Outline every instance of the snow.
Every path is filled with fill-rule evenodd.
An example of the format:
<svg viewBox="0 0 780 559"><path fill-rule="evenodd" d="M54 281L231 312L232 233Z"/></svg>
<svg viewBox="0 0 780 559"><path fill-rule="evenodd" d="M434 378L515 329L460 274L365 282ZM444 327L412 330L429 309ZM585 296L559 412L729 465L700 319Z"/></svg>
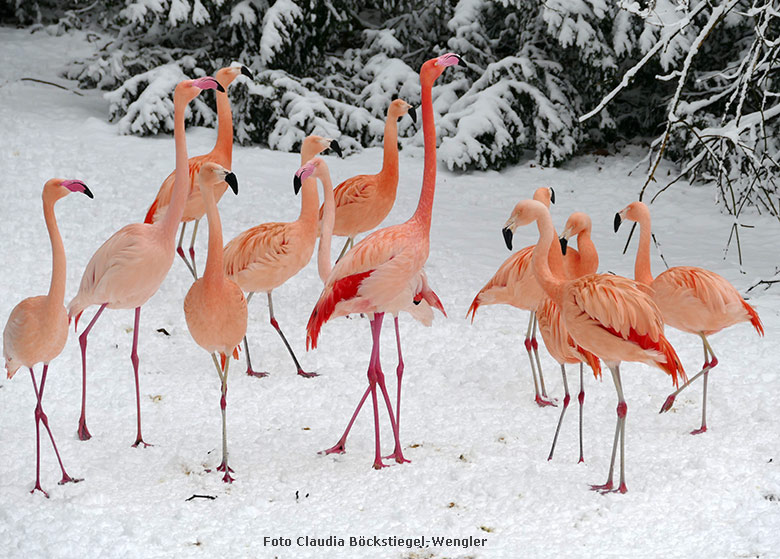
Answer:
<svg viewBox="0 0 780 559"><path fill-rule="evenodd" d="M638 193L644 174L627 175L644 148L629 148L614 157L587 155L554 170L529 161L500 172L452 174L439 164L427 275L449 314L426 329L402 316L405 369L401 438L409 464L373 471L373 425L364 409L341 457L316 454L336 442L363 390L371 337L365 319L337 319L325 325L318 350L304 353L304 327L321 287L314 262L274 293L276 316L306 369L322 373L311 381L296 376L287 352L269 324L262 297L251 303L249 331L257 366L273 373L262 381L243 375L243 361L231 368L227 408L229 444L237 481L231 486L203 470L219 462L220 430L218 380L207 354L190 340L181 305L191 279L177 260L161 289L143 308L139 346L144 437L154 447L133 449L135 410L130 351L133 312L107 310L90 335L87 416L93 439L83 443L75 437L80 398L80 353L75 335L51 366L43 404L69 473L85 481L58 487L59 471L45 434L42 441L42 483L52 498L29 494L34 477L34 396L23 371L0 383L0 535L4 557L281 557L485 558L534 557L780 557L780 437L776 369L780 298L777 288L750 294L767 330L762 340L744 323L710 338L720 362L709 383L708 434L691 437L701 415L701 385L682 392L670 414L656 413L672 387L665 374L638 364L625 364L623 378L628 405L626 449L628 494L603 496L588 490L588 484L605 481L617 402L611 381L586 378L585 464L577 464L576 405L569 408L554 461L545 461L559 408L536 408L522 338L528 316L508 307L481 307L473 325L463 318L472 297L508 255L499 232L514 204L540 186L555 187L554 221L559 228L574 209L591 213L603 271L631 274L636 243L622 256L627 232L612 233L612 217ZM0 257L6 263L0 305L3 318L20 299L47 291L51 255L39 204L42 185L51 176L83 179L96 197L71 196L57 205L57 216L68 254L68 299L93 251L119 226L141 220L160 183L173 167L173 138L122 136L118 125L106 123L107 106L99 91L72 92L19 79L33 77L76 86L57 77L57 70L74 55L89 51L82 35L57 37L0 27L5 62L0 69L0 160L5 186ZM740 220L756 227L741 230L746 274L740 274L734 250L722 259L731 221L714 207L714 189L679 183L653 203L654 228L669 264L698 264L722 274L741 290L775 274L778 222L746 211ZM241 195L226 195L220 204L226 240L258 222L296 219L301 201L292 194L291 178L299 163L297 154L237 146L232 157ZM332 537L484 537L485 547L296 547L296 537ZM417 203L423 164L421 149L413 145L402 152L398 199L387 223L407 220ZM381 167L381 148L371 148L344 160L327 155L334 181ZM668 334L691 375L699 368L702 350L697 338L669 329ZM382 341L385 373L394 394L396 354L391 324L386 320ZM189 128L187 137L190 155L208 152L216 138L213 129ZM560 397L560 381L555 364L543 353L548 391ZM524 227L514 238L518 248L535 242L536 230ZM291 538L291 547L264 545L264 537ZM199 266L205 261L206 234L196 243ZM383 430L384 449L390 451L390 430ZM217 498L186 501L193 493ZM664 266L653 249L654 271Z"/></svg>

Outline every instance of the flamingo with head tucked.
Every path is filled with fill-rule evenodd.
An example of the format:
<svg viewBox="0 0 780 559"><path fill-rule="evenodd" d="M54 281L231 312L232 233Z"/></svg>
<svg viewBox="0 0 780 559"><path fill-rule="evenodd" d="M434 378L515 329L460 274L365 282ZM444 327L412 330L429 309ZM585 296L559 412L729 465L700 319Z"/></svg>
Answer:
<svg viewBox="0 0 780 559"><path fill-rule="evenodd" d="M405 462L399 439L396 419L386 388L379 358L379 340L384 312L396 313L408 307L413 301L420 286L420 273L429 255L429 239L436 174L436 138L432 102L432 85L448 66L466 65L458 55L449 53L424 62L420 71L423 134L425 147L423 185L417 209L412 217L405 223L381 229L367 236L342 257L335 265L309 319L307 326L307 348L316 347L322 325L331 318L354 313L364 313L373 315L370 321L373 344L368 370L369 391L372 397L375 432L375 454L374 467L378 469L385 466L381 457L377 397L377 385L381 391L388 410L396 446L391 457L399 463Z"/></svg>
<svg viewBox="0 0 780 559"><path fill-rule="evenodd" d="M205 205L195 178L200 168L205 162L214 162L228 169L232 169L233 128L232 113L227 90L234 80L240 75L253 79L251 71L245 65L223 67L215 73L215 77L224 90L216 94L218 129L216 143L213 149L207 154L190 158L188 162L189 168L189 192L182 216L180 233L176 252L182 259L195 279L197 279L194 245L199 223L205 212ZM173 197L175 170L163 182L145 217L144 223L155 223L164 217ZM186 226L189 221L195 221L189 251L190 263L185 255L182 244ZM219 202L228 185L223 183L214 190L215 202Z"/></svg>
<svg viewBox="0 0 780 559"><path fill-rule="evenodd" d="M536 337L537 320L536 309L543 297L544 293L534 276L532 263L533 245L521 249L504 261L493 276L476 295L467 312L473 322L478 308L482 305L507 304L523 310L531 310L525 340L525 345L531 368L537 406L543 407L555 405L547 396L538 350L538 343ZM553 188L537 188L532 198L548 206L556 201ZM558 246L553 246L550 251L551 259L554 252L560 253ZM506 239L508 247L511 251L511 236Z"/></svg>
<svg viewBox="0 0 780 559"><path fill-rule="evenodd" d="M263 223L239 234L224 247L224 272L243 289L249 302L255 292L265 292L267 296L270 322L281 338L292 358L299 375L306 378L314 377L318 374L303 371L293 350L282 331L274 315L272 299L272 291L298 273L310 260L316 243L318 224L318 200L316 179L310 178L303 181L300 188L301 198L301 210L297 221ZM329 147L341 156L341 150L336 140L314 136L306 137L301 146L301 165ZM247 358L247 374L256 377L268 376L268 372L256 372L252 368L247 338L244 341Z"/></svg>
<svg viewBox="0 0 780 559"><path fill-rule="evenodd" d="M686 381L685 373L676 352L663 334L663 321L660 311L649 295L632 280L608 274L589 274L573 280L563 280L553 275L546 257L555 239L555 233L548 209L542 204L533 200L524 200L517 204L504 228L504 237L511 236L516 227L536 222L539 232L538 250L533 258L534 271L541 286L559 307L565 326L575 343L602 359L611 370L618 398L616 427L608 479L605 484L592 486L593 490L612 491L614 466L617 448L620 442L620 480L617 492L626 492L624 460L626 403L624 398L619 366L622 361L642 362L659 368L672 377L675 386L679 377Z"/></svg>
<svg viewBox="0 0 780 559"><path fill-rule="evenodd" d="M763 326L755 309L744 300L733 286L722 276L700 267L680 266L667 269L653 279L650 262L651 219L648 206L637 200L616 214L614 224L616 233L623 219L633 221L640 224L640 236L635 265L635 280L652 287L653 299L660 309L666 324L683 331L697 335L702 339L704 354L704 363L701 371L667 398L660 412L669 411L678 393L703 374L702 422L699 429L693 430L690 434L699 434L707 431L706 416L706 406L708 373L719 363L706 337L738 323L750 322L760 336L764 334Z"/></svg>
<svg viewBox="0 0 780 559"><path fill-rule="evenodd" d="M159 288L172 264L175 253L176 232L183 213L189 186L185 131L185 111L188 104L204 89L225 90L213 77L181 81L174 91L174 131L176 158L175 183L173 197L163 219L153 224L141 223L127 225L115 233L94 253L83 274L78 292L68 305L68 316L76 318L76 323L85 309L93 305L100 305L98 310L79 338L82 357L82 403L78 431L79 438L84 441L92 437L87 428L85 415L86 397L86 358L87 336L106 307L113 309L135 309L131 357L135 378L137 417L137 435L133 446L146 445L141 434L140 395L138 371L139 361L137 350L141 307Z"/></svg>
<svg viewBox="0 0 780 559"><path fill-rule="evenodd" d="M52 249L52 272L48 295L26 298L13 308L3 332L3 351L8 378L12 378L20 367L27 367L30 372L37 403L35 410L36 438L36 481L32 492L38 490L48 497L40 483L40 423L42 422L48 433L62 472L61 484L80 481L68 475L61 460L47 417L42 408L43 393L50 361L60 354L67 340L68 318L63 302L66 285L66 259L63 242L57 226L54 210L55 202L73 192L80 192L92 198L92 193L82 181L53 178L45 183L42 196L44 217L49 235ZM39 388L37 385L33 369L37 363L44 363Z"/></svg>

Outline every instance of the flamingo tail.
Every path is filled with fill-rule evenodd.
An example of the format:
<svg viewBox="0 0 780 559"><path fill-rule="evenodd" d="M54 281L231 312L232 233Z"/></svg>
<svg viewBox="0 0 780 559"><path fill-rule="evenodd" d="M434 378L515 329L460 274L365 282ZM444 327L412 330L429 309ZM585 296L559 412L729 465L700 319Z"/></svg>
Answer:
<svg viewBox="0 0 780 559"><path fill-rule="evenodd" d="M743 306L750 317L750 321L753 326L761 337L764 335L764 329L761 321L757 313L754 308L750 305L743 299L742 302Z"/></svg>

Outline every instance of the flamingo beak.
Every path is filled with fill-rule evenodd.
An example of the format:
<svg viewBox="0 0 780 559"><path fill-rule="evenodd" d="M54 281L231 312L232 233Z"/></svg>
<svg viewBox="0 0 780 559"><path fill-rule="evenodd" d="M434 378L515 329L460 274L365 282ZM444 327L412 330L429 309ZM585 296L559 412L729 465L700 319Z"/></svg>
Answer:
<svg viewBox="0 0 780 559"><path fill-rule="evenodd" d="M567 251L568 242L567 238L563 236L559 238L560 245L562 254L565 256Z"/></svg>
<svg viewBox="0 0 780 559"><path fill-rule="evenodd" d="M614 230L616 234L622 222L622 218L619 212L615 214L614 223Z"/></svg>
<svg viewBox="0 0 780 559"><path fill-rule="evenodd" d="M93 194L89 189L86 184L79 180L69 180L61 182L63 186L72 192L81 192L93 200L94 196Z"/></svg>
<svg viewBox="0 0 780 559"><path fill-rule="evenodd" d="M416 110L412 105L408 110L408 114L413 123L416 124L417 122L417 115Z"/></svg>
<svg viewBox="0 0 780 559"><path fill-rule="evenodd" d="M343 157L343 153L340 146L338 142L334 139L335 140L332 140L329 147L340 157Z"/></svg>
<svg viewBox="0 0 780 559"><path fill-rule="evenodd" d="M242 66L241 69L241 74L248 77L249 79L253 80L254 78L253 74L246 66Z"/></svg>
<svg viewBox="0 0 780 559"><path fill-rule="evenodd" d="M509 227L504 227L502 230L502 234L507 247L510 251L512 250L513 230Z"/></svg>
<svg viewBox="0 0 780 559"><path fill-rule="evenodd" d="M297 173L293 178L294 192L296 196L299 192L302 186L302 182L300 177Z"/></svg>
<svg viewBox="0 0 780 559"><path fill-rule="evenodd" d="M225 177L225 181L230 187L234 194L238 195L238 183L237 178L234 173L230 172Z"/></svg>
<svg viewBox="0 0 780 559"><path fill-rule="evenodd" d="M551 199L551 203L555 204L555 202L556 202L554 189L551 187L549 187Z"/></svg>

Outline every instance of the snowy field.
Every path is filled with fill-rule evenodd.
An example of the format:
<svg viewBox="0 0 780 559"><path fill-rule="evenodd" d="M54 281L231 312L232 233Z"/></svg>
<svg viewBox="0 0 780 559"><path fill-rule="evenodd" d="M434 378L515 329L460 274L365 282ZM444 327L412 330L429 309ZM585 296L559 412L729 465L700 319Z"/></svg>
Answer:
<svg viewBox="0 0 780 559"><path fill-rule="evenodd" d="M356 423L343 456L322 456L316 452L335 444L365 387L370 341L368 321L339 319L325 325L318 350L304 352L305 324L321 288L314 261L274 294L276 316L306 368L322 375L310 380L297 377L289 356L269 323L264 297L251 302L249 332L256 368L273 373L265 380L246 377L243 360L231 367L228 398L228 437L237 482L226 486L213 471L220 458L219 387L211 359L189 337L181 305L192 279L178 258L161 289L143 308L139 343L144 437L152 448L131 448L135 433L135 402L131 362L133 311L107 311L90 334L87 416L93 439L82 443L75 438L80 402L80 352L75 334L51 367L43 403L68 471L85 481L58 487L59 469L46 436L42 437L42 484L52 498L29 494L34 482L34 398L27 372L0 381L0 554L7 558L252 557L512 558L517 557L780 557L780 437L777 380L780 291L754 291L751 298L767 330L763 340L745 323L710 338L721 363L711 376L708 412L709 433L695 437L687 433L701 422L701 383L681 394L670 414L657 414L672 385L667 375L643 365L625 364L623 376L628 407L626 449L628 494L599 495L587 486L605 481L614 430L616 396L609 374L600 382L586 376L585 464L577 464L576 406L570 406L554 461L546 459L559 408L537 408L522 339L528 315L510 307L481 307L473 325L463 318L474 295L509 254L499 232L513 205L541 186L553 186L558 197L552 213L558 229L573 210L591 214L602 270L631 275L636 244L622 256L628 228L612 233L613 214L635 199L644 174L627 175L644 150L636 147L612 156L583 156L557 170L541 168L530 161L504 171L456 175L439 166L428 274L450 317L425 328L402 316L405 368L401 438L409 464L373 471L373 427L367 407ZM161 182L174 166L173 138L118 136L116 126L106 122L106 103L98 91L73 92L20 79L30 77L76 86L56 76L62 63L92 48L82 39L0 28L0 166L3 183L0 313L3 323L18 300L48 290L51 252L39 202L42 185L51 176L84 179L96 197L71 196L56 206L68 258L67 301L74 295L86 263L98 246L119 227L142 219ZM748 213L741 231L745 264L740 272L735 249L723 254L731 221L714 207L712 189L679 184L652 205L655 231L669 265L701 265L724 275L741 291L774 272L780 228L776 221ZM295 220L301 206L290 185L299 156L251 147L235 147L233 159L241 194L225 196L220 205L226 241L257 222ZM387 223L407 220L416 205L422 177L422 151L402 151L399 197ZM380 168L382 150L373 148L343 160L327 156L335 181ZM690 375L701 366L701 345L697 337L667 330ZM428 537L429 547L349 547L349 538ZM382 341L385 373L394 394L396 356L391 321L386 320ZM189 155L210 151L215 137L213 129L188 129ZM549 392L561 394L560 371L549 355L542 357ZM297 537L344 538L346 547L298 547ZM433 546L431 537L478 538L484 547ZM536 229L518 229L516 247L535 243ZM199 266L205 262L206 227L197 244ZM263 545L265 537L290 538L292 546ZM387 453L392 447L389 428L381 433ZM657 250L653 249L654 272L664 269ZM216 498L186 500L196 493Z"/></svg>

